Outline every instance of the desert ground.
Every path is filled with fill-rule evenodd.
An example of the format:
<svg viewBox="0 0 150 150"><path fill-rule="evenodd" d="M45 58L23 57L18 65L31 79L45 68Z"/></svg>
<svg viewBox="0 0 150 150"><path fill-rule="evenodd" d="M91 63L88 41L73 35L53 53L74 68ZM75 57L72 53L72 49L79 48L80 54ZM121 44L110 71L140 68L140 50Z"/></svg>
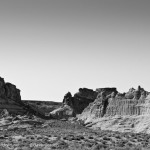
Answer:
<svg viewBox="0 0 150 150"><path fill-rule="evenodd" d="M126 132L122 133L117 131L113 131L97 129L95 130L88 128L80 121L75 118L70 118L67 120L64 119L60 120L54 119L46 120L33 116L21 116L19 115L14 117L10 115L3 117L1 117L0 122L0 150L150 150L150 135L143 133L132 133Z"/></svg>

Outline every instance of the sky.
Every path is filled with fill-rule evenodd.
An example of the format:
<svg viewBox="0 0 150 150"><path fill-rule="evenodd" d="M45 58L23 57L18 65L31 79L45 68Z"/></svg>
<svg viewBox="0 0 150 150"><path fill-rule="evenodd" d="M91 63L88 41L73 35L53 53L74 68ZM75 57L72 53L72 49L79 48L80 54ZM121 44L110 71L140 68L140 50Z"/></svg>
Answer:
<svg viewBox="0 0 150 150"><path fill-rule="evenodd" d="M150 91L150 8L150 0L12 0L2 0L0 3L0 76L4 78L6 82L10 82L16 85L21 91L21 96L23 100L35 100L58 101L62 101L65 94L69 91L73 94L77 92L79 88L85 87L95 90L96 88L111 87L117 87L119 92L127 92L130 87L138 88L136 86L141 85L145 90Z"/></svg>

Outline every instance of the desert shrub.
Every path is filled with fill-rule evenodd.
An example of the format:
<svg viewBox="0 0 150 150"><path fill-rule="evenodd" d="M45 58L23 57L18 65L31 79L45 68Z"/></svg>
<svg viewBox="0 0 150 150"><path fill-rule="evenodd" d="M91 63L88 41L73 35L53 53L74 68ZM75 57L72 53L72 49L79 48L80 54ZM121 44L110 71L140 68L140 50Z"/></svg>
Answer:
<svg viewBox="0 0 150 150"><path fill-rule="evenodd" d="M132 150L128 147L118 147L120 146L114 148L116 149L113 150Z"/></svg>
<svg viewBox="0 0 150 150"><path fill-rule="evenodd" d="M0 146L0 150L8 150L4 147Z"/></svg>
<svg viewBox="0 0 150 150"><path fill-rule="evenodd" d="M104 140L110 141L111 139L111 138L104 136L103 139Z"/></svg>
<svg viewBox="0 0 150 150"><path fill-rule="evenodd" d="M96 144L98 145L94 145L92 148L92 150L105 150L104 145L100 144Z"/></svg>

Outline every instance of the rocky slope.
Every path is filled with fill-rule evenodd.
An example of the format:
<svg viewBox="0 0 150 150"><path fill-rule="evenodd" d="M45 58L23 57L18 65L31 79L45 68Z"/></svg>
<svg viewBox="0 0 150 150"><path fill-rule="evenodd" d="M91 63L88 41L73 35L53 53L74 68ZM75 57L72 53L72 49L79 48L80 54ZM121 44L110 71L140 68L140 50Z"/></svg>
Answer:
<svg viewBox="0 0 150 150"><path fill-rule="evenodd" d="M124 132L128 131L150 133L150 118L149 120L150 112L150 93L145 90L139 86L137 89L131 88L128 92L124 93L119 93L116 88L99 88L95 90L84 88L80 88L78 92L73 95L69 92L65 95L62 103L49 102L31 101L21 101L20 90L16 88L16 86L10 83L5 83L4 79L0 77L0 112L5 109L11 114L20 114L22 115L27 113L31 114L47 119L68 119L73 116L83 123L86 127L90 127L96 129L111 130Z"/></svg>
<svg viewBox="0 0 150 150"><path fill-rule="evenodd" d="M69 121L53 120L54 119L48 120L44 120L35 116L26 116L28 115L21 116L19 115L15 117L10 116L6 112L2 119L0 114L0 150L54 150L110 150L150 150L150 135L143 133L137 134L129 132L128 133L124 133L109 131L101 131L100 129L96 130L92 130L81 125L77 121L67 120Z"/></svg>
<svg viewBox="0 0 150 150"><path fill-rule="evenodd" d="M60 119L65 118L74 117L78 114L81 114L84 109L89 105L89 103L93 102L97 96L97 92L90 89L84 88L80 88L78 92L74 94L74 97L69 91L64 97L63 102L61 107L49 113L53 116L53 117L58 119L58 118Z"/></svg>
<svg viewBox="0 0 150 150"><path fill-rule="evenodd" d="M3 78L0 77L0 111L1 113L4 109L7 110L10 114L15 115L19 115L17 114L23 115L27 113L28 113L32 114L37 115L44 118L52 118L50 117L46 117L45 114L46 113L48 113L61 106L61 103L54 102L48 101L49 102L43 101L29 101L21 100L20 90L13 84L5 82Z"/></svg>
<svg viewBox="0 0 150 150"><path fill-rule="evenodd" d="M132 132L139 132L150 133L150 118L149 120L150 112L150 94L142 88L139 86L137 89L131 88L128 92L124 93L119 93L116 88L99 88L94 91L90 89L82 88L84 89L79 89L79 93L78 91L73 97L69 91L64 97L63 101L63 105L59 108L55 110L50 113L54 118L59 119L67 119L70 117L75 117L79 119L77 120L84 122L85 126L95 129L111 130L125 132L131 131Z"/></svg>
<svg viewBox="0 0 150 150"><path fill-rule="evenodd" d="M82 113L85 108L85 110L88 109L93 103L95 104L95 99L98 98L98 100L101 96L100 97L101 92L104 97L104 94L107 98L107 99L111 96L112 92L114 94L118 93L116 89L117 88L99 88L95 91L91 89L84 88L80 88L78 92L74 94L74 96L73 97L69 91L64 97L63 101L63 105L59 109L55 110L54 111L49 114L51 114L56 118L64 118L73 117L77 116L77 115ZM104 115L108 104L108 101L103 101L104 105L102 106L103 108L99 111L101 111L101 115ZM94 104L93 110L95 111L97 108L97 104L95 109L95 106ZM100 102L96 103L98 104ZM85 113L88 114L88 112Z"/></svg>
<svg viewBox="0 0 150 150"><path fill-rule="evenodd" d="M137 90L136 90L132 88L126 93L120 94L122 93L114 92L110 93L112 94L105 94L105 92L100 92L94 102L89 104L90 105L86 108L85 108L82 114L78 115L78 119L80 119L84 121L87 126L96 129L96 128L100 128L104 130L111 130L125 132L129 131L136 132L143 132L150 133L150 118L149 120L150 112L150 97L149 93L139 86Z"/></svg>
<svg viewBox="0 0 150 150"><path fill-rule="evenodd" d="M109 92L108 91L110 90L106 89L105 91L99 91L97 97L93 103L89 103L91 104L83 111L82 116L86 116L87 114L94 118L98 118L111 116L120 115L141 115L148 111L148 95L149 93L139 86L137 90L130 89L127 93L123 93L123 94L117 92L117 90L116 90Z"/></svg>

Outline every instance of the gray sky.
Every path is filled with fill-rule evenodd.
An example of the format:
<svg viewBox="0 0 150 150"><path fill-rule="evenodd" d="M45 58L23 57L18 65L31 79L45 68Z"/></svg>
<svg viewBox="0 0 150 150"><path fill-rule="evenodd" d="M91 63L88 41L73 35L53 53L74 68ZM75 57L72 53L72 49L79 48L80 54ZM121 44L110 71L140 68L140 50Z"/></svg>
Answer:
<svg viewBox="0 0 150 150"><path fill-rule="evenodd" d="M22 99L36 99L43 100L62 101L63 97L66 92L70 91L74 94L80 88L85 87L94 89L102 87L116 87L121 92L128 91L129 88L133 87L137 88L138 85L140 85L150 92L150 73L149 69L150 59L150 1L148 0L12 0L1 0L0 5L0 76L5 77L5 81L15 83L21 91Z"/></svg>

